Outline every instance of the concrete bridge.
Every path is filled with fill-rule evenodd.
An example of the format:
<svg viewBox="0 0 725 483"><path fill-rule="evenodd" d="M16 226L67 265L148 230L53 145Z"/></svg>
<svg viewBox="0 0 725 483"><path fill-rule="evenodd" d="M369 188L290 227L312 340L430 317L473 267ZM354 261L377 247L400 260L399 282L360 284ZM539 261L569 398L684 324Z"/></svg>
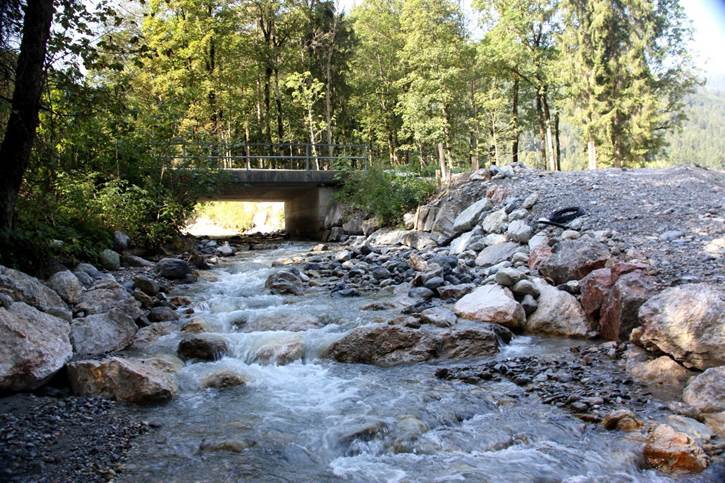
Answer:
<svg viewBox="0 0 725 483"><path fill-rule="evenodd" d="M316 144L288 142L275 144L251 143L240 141L206 142L177 139L147 147L150 155L158 157L173 167L179 168L197 165L212 165L220 168L223 173L216 192L204 201L263 201L284 202L286 231L295 239L320 239L323 233L324 219L333 201L333 192L339 184L337 167L344 164L353 169L366 169L369 157L366 145L354 144Z"/></svg>
<svg viewBox="0 0 725 483"><path fill-rule="evenodd" d="M249 169L223 169L223 178L216 193L206 201L266 201L285 202L285 220L286 230L293 239L321 239L325 217L330 207L334 202L333 195L335 189L339 184L337 177L339 171L321 170Z"/></svg>

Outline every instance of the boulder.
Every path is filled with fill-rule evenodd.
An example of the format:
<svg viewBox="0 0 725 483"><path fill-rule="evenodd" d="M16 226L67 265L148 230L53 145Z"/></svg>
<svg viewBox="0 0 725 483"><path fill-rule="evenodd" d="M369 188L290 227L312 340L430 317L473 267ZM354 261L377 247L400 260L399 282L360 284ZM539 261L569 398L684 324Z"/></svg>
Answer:
<svg viewBox="0 0 725 483"><path fill-rule="evenodd" d="M142 404L161 402L171 399L177 392L177 386L174 375L170 373L166 361L159 359L127 359L116 357L112 357L102 360L86 360L69 363L67 367L69 380L74 393L78 395L95 395L127 402Z"/></svg>
<svg viewBox="0 0 725 483"><path fill-rule="evenodd" d="M0 264L0 294L5 294L15 301L22 302L34 307L39 310L70 321L71 314L66 304L56 292L42 283L36 278L19 271L5 267Z"/></svg>
<svg viewBox="0 0 725 483"><path fill-rule="evenodd" d="M500 209L489 214L485 217L481 225L484 231L488 233L502 233L504 230L508 216L505 209Z"/></svg>
<svg viewBox="0 0 725 483"><path fill-rule="evenodd" d="M492 355L498 351L500 342L509 342L512 336L507 329L491 324L481 324L481 326L433 332L412 329L396 325L374 326L365 326L354 329L323 352L322 356L342 362L363 363L386 367L402 364L420 362L438 358L456 358L475 357Z"/></svg>
<svg viewBox="0 0 725 483"><path fill-rule="evenodd" d="M708 369L690 380L683 393L683 401L693 407L701 413L716 413L725 411L725 366L721 366Z"/></svg>
<svg viewBox="0 0 725 483"><path fill-rule="evenodd" d="M356 211L348 216L347 221L342 224L342 228L345 234L352 235L363 235L363 224L365 217L364 213Z"/></svg>
<svg viewBox="0 0 725 483"><path fill-rule="evenodd" d="M47 281L47 285L55 291L67 304L75 304L79 302L83 290L83 286L75 274L68 270L63 270L52 275Z"/></svg>
<svg viewBox="0 0 725 483"><path fill-rule="evenodd" d="M439 203L438 209L430 231L441 234L445 238L449 240L455 236L458 232L454 229L454 223L458 216L468 204L465 200L458 196L453 196Z"/></svg>
<svg viewBox="0 0 725 483"><path fill-rule="evenodd" d="M437 247L438 243L439 237L434 234L430 233L415 231L408 231L402 235L400 243L411 248L419 250L425 250Z"/></svg>
<svg viewBox="0 0 725 483"><path fill-rule="evenodd" d="M611 340L628 340L630 333L639 323L638 313L640 308L653 294L655 290L655 282L653 278L638 270L623 275L614 283L604 304L601 308L600 327L600 337Z"/></svg>
<svg viewBox="0 0 725 483"><path fill-rule="evenodd" d="M433 337L424 332L395 326L378 326L366 326L355 328L323 352L322 357L333 359L339 362L372 364L384 367L425 361L434 357L436 353L436 345Z"/></svg>
<svg viewBox="0 0 725 483"><path fill-rule="evenodd" d="M179 320L179 316L174 309L162 305L162 306L152 308L148 314L148 319L152 322L168 322L174 320Z"/></svg>
<svg viewBox="0 0 725 483"><path fill-rule="evenodd" d="M492 285L485 285L476 289L459 300L454 307L454 312L460 317L471 320L498 324L513 330L521 328L525 319L524 309L512 296L510 291L494 284Z"/></svg>
<svg viewBox="0 0 725 483"><path fill-rule="evenodd" d="M102 267L108 270L116 270L120 269L121 265L121 261L120 254L113 250L109 249L103 249L99 255L99 261Z"/></svg>
<svg viewBox="0 0 725 483"><path fill-rule="evenodd" d="M247 383L246 379L240 374L227 370L222 370L207 374L201 378L199 383L202 388L224 389L232 387L242 386Z"/></svg>
<svg viewBox="0 0 725 483"><path fill-rule="evenodd" d="M601 307L606 303L611 288L613 283L612 278L611 269L607 268L600 268L591 272L580 281L581 304L584 311L588 318L593 321L599 320Z"/></svg>
<svg viewBox="0 0 725 483"><path fill-rule="evenodd" d="M443 307L433 307L420 312L420 318L421 322L431 324L438 327L446 328L455 325L457 318L453 312Z"/></svg>
<svg viewBox="0 0 725 483"><path fill-rule="evenodd" d="M424 205L417 208L415 216L415 220L413 228L414 230L425 231L431 231L436 216L438 212L438 207Z"/></svg>
<svg viewBox="0 0 725 483"><path fill-rule="evenodd" d="M504 242L493 245L487 247L479 253L475 261L476 265L485 267L488 266L495 265L510 258L518 251L520 247L517 243L511 242Z"/></svg>
<svg viewBox="0 0 725 483"><path fill-rule="evenodd" d="M475 224L480 216L483 212L492 208L493 204L489 198L484 198L472 204L462 211L455 219L453 225L453 231L457 233L463 232L471 229Z"/></svg>
<svg viewBox="0 0 725 483"><path fill-rule="evenodd" d="M608 430L618 430L627 432L636 431L643 427L643 422L631 411L624 409L619 409L606 414L602 421L602 425Z"/></svg>
<svg viewBox="0 0 725 483"><path fill-rule="evenodd" d="M518 219L511 222L508 227L506 233L507 238L513 241L521 243L526 243L531 237L533 233L533 229L524 220Z"/></svg>
<svg viewBox="0 0 725 483"><path fill-rule="evenodd" d="M676 390L682 390L688 379L692 376L692 372L682 366L668 356L662 356L652 359L641 349L634 347L630 347L625 354L626 360L626 371L635 379L646 384L652 384Z"/></svg>
<svg viewBox="0 0 725 483"><path fill-rule="evenodd" d="M303 283L301 278L297 271L291 270L281 270L269 276L265 283L265 287L275 294L281 294L302 295L304 291Z"/></svg>
<svg viewBox="0 0 725 483"><path fill-rule="evenodd" d="M35 389L44 383L72 357L72 348L69 337L70 327L67 321L43 312L23 302L11 303L8 308L0 307L0 392L22 391Z"/></svg>
<svg viewBox="0 0 725 483"><path fill-rule="evenodd" d="M541 261L538 267L540 273L551 280L557 285L573 280L578 280L584 277L594 270L605 266L611 255L606 245L586 237L575 240L565 240L560 242L551 256Z"/></svg>
<svg viewBox="0 0 725 483"><path fill-rule="evenodd" d="M270 343L262 346L254 353L254 361L262 363L273 363L279 365L283 365L291 363L297 360L303 359L305 350L303 341L292 341L285 343Z"/></svg>
<svg viewBox="0 0 725 483"><path fill-rule="evenodd" d="M162 322L151 324L138 330L135 335L132 343L131 348L137 350L146 350L161 337L168 335L174 332L176 328L175 324L171 322Z"/></svg>
<svg viewBox="0 0 725 483"><path fill-rule="evenodd" d="M469 231L460 235L450 242L449 251L452 254L459 255L465 251L466 251L474 236L474 231Z"/></svg>
<svg viewBox="0 0 725 483"><path fill-rule="evenodd" d="M541 279L532 279L539 292L538 305L536 309L528 318L525 325L526 332L565 336L570 337L581 337L586 336L590 329L581 306L573 295L550 285Z"/></svg>
<svg viewBox="0 0 725 483"><path fill-rule="evenodd" d="M224 244L220 246L215 249L215 253L219 256L224 257L229 257L234 256L235 252L234 248L230 246L228 242L225 242Z"/></svg>
<svg viewBox="0 0 725 483"><path fill-rule="evenodd" d="M124 266L133 267L137 267L148 268L155 267L154 263L146 259L139 256L128 253L124 253L121 255L121 259Z"/></svg>
<svg viewBox="0 0 725 483"><path fill-rule="evenodd" d="M523 279L525 275L520 271L514 268L507 267L509 268L502 268L497 271L494 277L496 282L500 285L507 287L511 287Z"/></svg>
<svg viewBox="0 0 725 483"><path fill-rule="evenodd" d="M128 293L124 287L114 281L102 281L97 283L83 293L80 298L79 303L74 307L74 312L83 316L95 314L102 314L114 309L121 310L134 320L143 315L139 302Z"/></svg>
<svg viewBox="0 0 725 483"><path fill-rule="evenodd" d="M134 286L146 294L152 297L157 295L160 291L160 287L159 283L155 280L143 274L138 274L133 279Z"/></svg>
<svg viewBox="0 0 725 483"><path fill-rule="evenodd" d="M481 326L456 329L444 332L436 336L438 344L436 357L444 359L458 359L474 357L490 356L497 353L500 349L500 342L510 342L512 336L511 332L504 328L493 324L481 324Z"/></svg>
<svg viewBox="0 0 725 483"><path fill-rule="evenodd" d="M183 359L195 359L211 361L220 359L230 351L227 341L220 335L204 333L199 333L195 334L186 334L178 345L177 354Z"/></svg>
<svg viewBox="0 0 725 483"><path fill-rule="evenodd" d="M633 341L649 350L665 352L687 367L701 369L725 365L725 290L716 286L705 284L688 284L670 288L651 298L640 307L639 314L641 326L633 331L631 337Z"/></svg>
<svg viewBox="0 0 725 483"><path fill-rule="evenodd" d="M113 234L113 248L119 252L122 252L129 248L130 242L130 237L126 233L116 230Z"/></svg>
<svg viewBox="0 0 725 483"><path fill-rule="evenodd" d="M474 290L475 285L468 283L467 284L445 285L441 286L436 289L441 299L446 300L453 299L457 300Z"/></svg>
<svg viewBox="0 0 725 483"><path fill-rule="evenodd" d="M694 472L701 472L708 466L709 460L702 448L687 434L675 431L671 426L664 424L658 424L649 436L643 452L646 465L667 473Z"/></svg>
<svg viewBox="0 0 725 483"><path fill-rule="evenodd" d="M367 236L380 229L383 225L382 219L378 217L366 218L362 223L362 229L363 235Z"/></svg>
<svg viewBox="0 0 725 483"><path fill-rule="evenodd" d="M122 311L117 309L113 309L106 313L89 315L85 317L73 319L71 326L71 341L76 355L98 355L126 348L132 341L137 331L137 327L132 318Z"/></svg>
<svg viewBox="0 0 725 483"><path fill-rule="evenodd" d="M168 279L183 279L192 274L191 266L186 261L175 258L163 258L157 262L155 270L159 275Z"/></svg>

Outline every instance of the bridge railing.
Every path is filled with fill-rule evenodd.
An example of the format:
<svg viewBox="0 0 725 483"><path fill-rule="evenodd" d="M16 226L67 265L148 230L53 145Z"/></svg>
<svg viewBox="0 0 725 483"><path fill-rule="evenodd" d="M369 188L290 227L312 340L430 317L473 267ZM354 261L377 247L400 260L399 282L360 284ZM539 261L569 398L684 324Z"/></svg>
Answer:
<svg viewBox="0 0 725 483"><path fill-rule="evenodd" d="M262 143L228 142L171 141L173 142L155 144L152 149L156 156L160 157L172 165L182 165L186 166L195 162L200 162L224 169L275 169L308 170L332 170L344 168L359 169L367 169L369 157L367 146L363 144L353 144L297 143L293 142L268 144Z"/></svg>

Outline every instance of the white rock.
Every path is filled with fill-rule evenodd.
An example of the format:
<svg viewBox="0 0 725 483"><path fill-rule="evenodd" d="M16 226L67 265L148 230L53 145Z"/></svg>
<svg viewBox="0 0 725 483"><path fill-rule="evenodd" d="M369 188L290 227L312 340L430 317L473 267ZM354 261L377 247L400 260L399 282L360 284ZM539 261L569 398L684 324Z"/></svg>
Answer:
<svg viewBox="0 0 725 483"><path fill-rule="evenodd" d="M466 319L499 324L513 330L520 328L524 321L525 317L524 311L520 304L516 301L508 290L493 284L480 287L460 299L454 306L454 312L459 316Z"/></svg>
<svg viewBox="0 0 725 483"><path fill-rule="evenodd" d="M581 306L574 296L550 285L541 279L536 278L532 280L539 291L538 307L529 317L526 322L526 331L530 333L537 333L566 336L576 336L581 337L586 336L590 329L588 322Z"/></svg>

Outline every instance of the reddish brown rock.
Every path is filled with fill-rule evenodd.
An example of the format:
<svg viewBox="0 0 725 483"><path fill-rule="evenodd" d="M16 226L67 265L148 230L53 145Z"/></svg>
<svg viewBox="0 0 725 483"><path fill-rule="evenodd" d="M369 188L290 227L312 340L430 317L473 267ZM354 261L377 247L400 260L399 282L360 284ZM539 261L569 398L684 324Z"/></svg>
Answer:
<svg viewBox="0 0 725 483"><path fill-rule="evenodd" d="M622 275L635 271L646 271L649 267L643 263L633 262L616 262L611 268L611 273L612 283L616 283Z"/></svg>
<svg viewBox="0 0 725 483"><path fill-rule="evenodd" d="M654 279L640 270L636 270L621 275L612 287L608 297L600 310L601 314L600 323L600 334L603 338L611 340L627 340L632 330L639 325L638 312L641 306L653 295L655 288Z"/></svg>
<svg viewBox="0 0 725 483"><path fill-rule="evenodd" d="M659 424L650 435L644 449L644 457L647 465L667 473L700 472L707 468L709 461L702 448L694 440L684 433L678 432L668 425Z"/></svg>
<svg viewBox="0 0 725 483"><path fill-rule="evenodd" d="M552 248L547 245L540 245L530 250L528 264L530 269L536 269L547 259L552 256L553 252Z"/></svg>
<svg viewBox="0 0 725 483"><path fill-rule="evenodd" d="M606 303L612 284L612 274L610 268L602 268L593 271L581 280L580 284L582 308L589 319L593 321L599 320L600 312L601 307Z"/></svg>

